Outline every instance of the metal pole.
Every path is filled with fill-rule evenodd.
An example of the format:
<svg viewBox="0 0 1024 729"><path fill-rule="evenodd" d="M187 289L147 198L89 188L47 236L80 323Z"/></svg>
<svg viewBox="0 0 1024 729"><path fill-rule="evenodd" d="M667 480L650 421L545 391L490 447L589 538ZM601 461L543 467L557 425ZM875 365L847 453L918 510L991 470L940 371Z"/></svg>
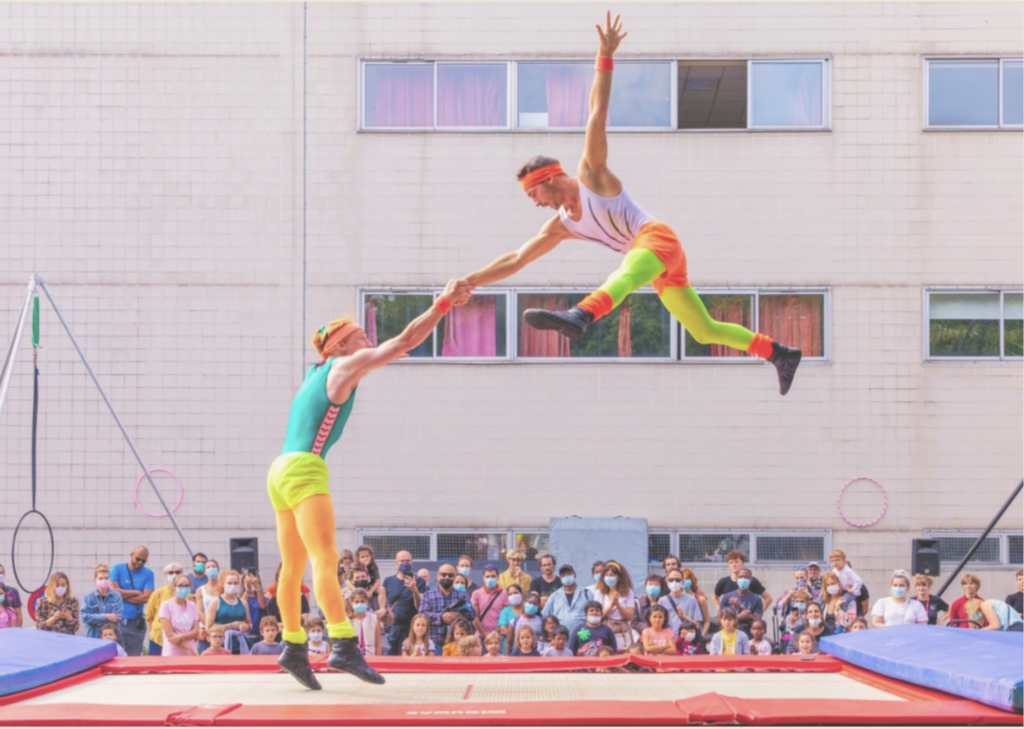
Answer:
<svg viewBox="0 0 1024 729"><path fill-rule="evenodd" d="M178 533L189 554L190 558L194 553L168 505L157 488L150 472L131 438L127 432L115 409L98 379L84 353L45 282L41 277L37 276L36 281L45 293L76 349L128 444L145 474L153 490Z"/></svg>
<svg viewBox="0 0 1024 729"><path fill-rule="evenodd" d="M17 327L6 357L2 372L0 372L0 415L2 413L14 367L14 363L36 286L36 279L34 275L29 282L25 300L19 318Z"/></svg>
<svg viewBox="0 0 1024 729"><path fill-rule="evenodd" d="M937 597L941 597L943 593L949 586L974 554L994 527L998 522L1011 504L1024 488L1024 478L1022 480L984 531L935 595Z"/></svg>

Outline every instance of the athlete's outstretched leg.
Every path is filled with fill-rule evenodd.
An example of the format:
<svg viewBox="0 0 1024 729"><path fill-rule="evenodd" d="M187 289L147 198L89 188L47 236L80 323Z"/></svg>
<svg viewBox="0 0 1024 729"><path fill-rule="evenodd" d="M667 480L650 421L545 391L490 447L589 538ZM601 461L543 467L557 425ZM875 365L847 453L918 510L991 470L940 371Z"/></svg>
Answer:
<svg viewBox="0 0 1024 729"><path fill-rule="evenodd" d="M328 635L332 641L332 653L328 660L328 667L347 672L369 683L384 684L384 678L367 664L360 653L355 640L355 632L347 617L343 595L337 577L339 559L335 542L335 516L332 502L329 495L317 494L301 501L294 509L295 520L304 545L312 561L315 594L327 620Z"/></svg>
<svg viewBox="0 0 1024 729"><path fill-rule="evenodd" d="M525 321L534 328L558 331L574 342L582 338L588 326L609 313L623 301L630 293L651 283L666 271L666 266L652 250L634 247L625 257L620 267L608 277L604 284L568 311L559 312L537 309L527 310L524 314Z"/></svg>
<svg viewBox="0 0 1024 729"><path fill-rule="evenodd" d="M298 530L293 510L276 511L278 538L282 564L277 586L276 596L284 628L283 637L283 649L277 664L296 678L300 683L313 690L322 689L309 663L306 635L301 623L301 581L307 564L307 552Z"/></svg>
<svg viewBox="0 0 1024 729"><path fill-rule="evenodd" d="M668 287L661 292L662 303L700 344L722 344L766 359L774 364L778 373L781 394L785 395L790 388L802 355L799 349L790 348L773 341L766 335L752 332L741 325L716 321L711 318L699 296L692 287Z"/></svg>

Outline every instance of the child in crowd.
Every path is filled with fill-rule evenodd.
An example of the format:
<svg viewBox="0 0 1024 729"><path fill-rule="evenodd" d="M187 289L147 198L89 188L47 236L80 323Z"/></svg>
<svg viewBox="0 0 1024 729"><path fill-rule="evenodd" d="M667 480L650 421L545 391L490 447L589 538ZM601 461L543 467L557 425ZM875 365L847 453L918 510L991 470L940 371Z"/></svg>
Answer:
<svg viewBox="0 0 1024 729"><path fill-rule="evenodd" d="M283 644L276 641L279 631L279 627L276 617L268 615L263 618L260 624L260 630L263 640L254 644L250 650L250 653L256 655L280 655L283 650Z"/></svg>
<svg viewBox="0 0 1024 729"><path fill-rule="evenodd" d="M675 641L676 637L668 626L668 612L662 605L656 604L650 607L646 617L646 622L649 627L645 628L641 635L641 642L647 654L656 655L676 655Z"/></svg>
<svg viewBox="0 0 1024 729"><path fill-rule="evenodd" d="M860 630L868 629L868 624L865 618L861 617L857 617L851 624L848 632L856 632Z"/></svg>
<svg viewBox="0 0 1024 729"><path fill-rule="evenodd" d="M331 649L327 641L324 640L324 621L319 618L310 618L307 622L308 651L309 655L325 655L329 653Z"/></svg>
<svg viewBox="0 0 1024 729"><path fill-rule="evenodd" d="M751 655L771 655L773 652L773 646L769 640L765 637L766 629L766 622L762 619L755 619L751 624L750 628L751 632L750 649Z"/></svg>
<svg viewBox="0 0 1024 729"><path fill-rule="evenodd" d="M108 622L101 626L100 639L114 642L117 648L117 657L124 657L127 655L124 649L118 641L119 634L117 627L114 623Z"/></svg>
<svg viewBox="0 0 1024 729"><path fill-rule="evenodd" d="M374 550L370 546L363 544L355 551L356 563L366 569L370 582L369 586L366 588L367 594L373 597L381 586L381 580L380 571L375 559Z"/></svg>
<svg viewBox="0 0 1024 729"><path fill-rule="evenodd" d="M841 549L835 549L830 552L829 559L834 572L840 579L841 586L849 593L855 596L859 595L863 585L863 581L847 562L846 554Z"/></svg>
<svg viewBox="0 0 1024 729"><path fill-rule="evenodd" d="M492 631L485 636L484 641L484 647L486 651L486 657L494 659L501 657L502 636L496 631Z"/></svg>
<svg viewBox="0 0 1024 729"><path fill-rule="evenodd" d="M470 634L461 638L457 643L458 649L458 655L465 657L477 657L481 656L481 640L475 635Z"/></svg>
<svg viewBox="0 0 1024 729"><path fill-rule="evenodd" d="M797 653L801 656L808 656L816 654L818 651L817 642L811 633L804 631L799 634L797 638Z"/></svg>
<svg viewBox="0 0 1024 729"><path fill-rule="evenodd" d="M643 656L647 654L645 647L643 642L638 641L631 644L626 648L626 653L632 656ZM655 671L650 668L638 665L631 662L620 668L621 672L634 673L651 673ZM674 652L674 643L673 650Z"/></svg>
<svg viewBox="0 0 1024 729"><path fill-rule="evenodd" d="M675 642L676 655L699 655L706 654L706 650L703 642L698 634L697 627L695 624L691 623L684 626Z"/></svg>
<svg viewBox="0 0 1024 729"><path fill-rule="evenodd" d="M601 658L613 656L615 653L613 646L617 645L614 642L602 644L596 651L596 657L601 657ZM602 667L594 669L596 673L616 673L620 671L615 667Z"/></svg>
<svg viewBox="0 0 1024 729"><path fill-rule="evenodd" d="M410 623L410 633L403 643L402 648L402 655L408 657L421 657L434 656L436 651L435 644L429 637L429 621L426 615L419 613L413 617Z"/></svg>
<svg viewBox="0 0 1024 729"><path fill-rule="evenodd" d="M341 578L349 573L354 565L355 559L353 552L348 549L346 549L341 552L339 562L339 578Z"/></svg>
<svg viewBox="0 0 1024 729"><path fill-rule="evenodd" d="M539 657L540 653L537 649L535 635L533 629L527 625L523 625L517 631L516 636L515 647L511 655L515 657Z"/></svg>
<svg viewBox="0 0 1024 729"><path fill-rule="evenodd" d="M545 650L549 647L555 630L560 627L560 623L558 619L555 615L550 615L543 619L542 630L537 641L537 647L543 656Z"/></svg>
<svg viewBox="0 0 1024 729"><path fill-rule="evenodd" d="M214 624L207 632L208 640L211 646L202 652L202 656L231 655L231 651L224 646L225 640L225 630L224 626Z"/></svg>
<svg viewBox="0 0 1024 729"><path fill-rule="evenodd" d="M574 655L572 651L566 647L569 639L569 630L564 626L559 625L552 633L549 645L540 654L545 657L570 657Z"/></svg>
<svg viewBox="0 0 1024 729"><path fill-rule="evenodd" d="M737 612L731 608L724 608L719 614L719 621L722 628L720 632L716 633L712 639L709 653L713 655L750 655L749 640L746 634L737 630Z"/></svg>
<svg viewBox="0 0 1024 729"><path fill-rule="evenodd" d="M473 629L469 622L464 619L460 618L453 623L451 628L449 641L443 646L442 655L447 657L460 655L459 650L459 641L463 638L469 636L473 633Z"/></svg>
<svg viewBox="0 0 1024 729"><path fill-rule="evenodd" d="M365 589L357 588L350 595L348 604L350 608L347 612L356 635L356 641L361 653L365 655L382 655L381 624L376 614L369 609L370 596Z"/></svg>
<svg viewBox="0 0 1024 729"><path fill-rule="evenodd" d="M606 625L602 624L604 611L602 603L595 601L589 601L586 606L585 612L586 618L585 623L575 626L570 638L569 648L576 656L592 656L599 655L599 650L603 647L610 647L611 654L615 653L616 644L614 632Z"/></svg>

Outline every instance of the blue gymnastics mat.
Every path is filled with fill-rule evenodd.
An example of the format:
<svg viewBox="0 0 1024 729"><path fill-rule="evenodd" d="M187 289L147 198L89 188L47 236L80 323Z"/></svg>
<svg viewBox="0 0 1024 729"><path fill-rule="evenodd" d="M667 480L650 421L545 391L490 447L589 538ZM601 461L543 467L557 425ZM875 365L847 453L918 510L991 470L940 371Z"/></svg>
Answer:
<svg viewBox="0 0 1024 729"><path fill-rule="evenodd" d="M117 655L117 648L113 642L31 629L11 628L0 631L0 697L37 687L64 678L109 661Z"/></svg>
<svg viewBox="0 0 1024 729"><path fill-rule="evenodd" d="M1024 633L961 629L937 626L904 625L860 631L822 638L820 645L821 650L851 664L880 674L983 703L1000 709L1021 712L1024 686Z"/></svg>

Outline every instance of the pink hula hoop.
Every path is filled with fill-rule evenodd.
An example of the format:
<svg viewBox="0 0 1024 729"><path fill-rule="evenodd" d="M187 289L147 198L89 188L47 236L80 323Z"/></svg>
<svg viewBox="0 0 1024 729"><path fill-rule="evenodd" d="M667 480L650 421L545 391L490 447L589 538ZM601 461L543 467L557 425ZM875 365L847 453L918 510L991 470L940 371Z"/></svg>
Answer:
<svg viewBox="0 0 1024 729"><path fill-rule="evenodd" d="M847 482L840 490L836 504L841 518L848 524L856 528L863 528L871 526L875 524L881 520L887 511L887 494L883 486L871 477L856 477ZM856 523L847 518L843 512L842 507L842 497L847 487L858 481L869 481L877 486L882 495L883 501L883 507L881 512L874 520L863 523Z"/></svg>
<svg viewBox="0 0 1024 729"><path fill-rule="evenodd" d="M167 469L161 468L149 469L150 474L163 473L170 475L174 478L179 488L179 495L176 505L171 509L171 513L175 513L182 503L184 495L184 488L182 483L175 473ZM154 518L165 518L169 514L154 514L146 510L141 504L139 500L139 488L141 484L146 478L146 474L144 472L137 480L135 485L134 494L135 502L138 509L148 516Z"/></svg>

